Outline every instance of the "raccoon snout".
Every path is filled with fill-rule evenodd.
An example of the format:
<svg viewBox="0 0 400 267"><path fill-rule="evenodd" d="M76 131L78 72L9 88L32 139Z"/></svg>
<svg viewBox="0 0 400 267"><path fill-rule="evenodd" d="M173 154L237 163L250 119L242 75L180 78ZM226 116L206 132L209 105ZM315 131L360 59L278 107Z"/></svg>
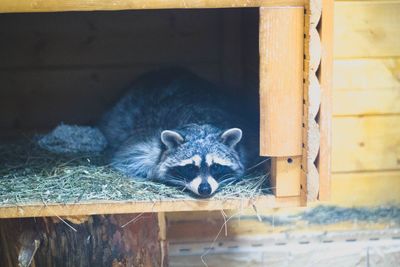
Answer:
<svg viewBox="0 0 400 267"><path fill-rule="evenodd" d="M192 180L186 187L187 188L193 192L201 197L208 197L212 195L217 189L218 188L218 184L216 180L210 176L209 176L205 179L199 176Z"/></svg>
<svg viewBox="0 0 400 267"><path fill-rule="evenodd" d="M201 183L198 188L198 191L199 195L203 196L207 196L211 194L212 191L211 186L209 183Z"/></svg>

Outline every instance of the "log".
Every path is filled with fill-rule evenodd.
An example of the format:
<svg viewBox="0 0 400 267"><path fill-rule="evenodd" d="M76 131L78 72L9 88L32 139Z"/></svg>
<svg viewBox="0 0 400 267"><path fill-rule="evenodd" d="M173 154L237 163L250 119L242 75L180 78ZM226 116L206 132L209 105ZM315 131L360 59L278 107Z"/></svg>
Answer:
<svg viewBox="0 0 400 267"><path fill-rule="evenodd" d="M0 266L20 266L150 266L167 266L166 258L167 253L165 244L161 245L161 241L165 242L160 236L165 237L164 233L159 232L159 216L155 213L140 214L109 215L91 216L78 225L58 217L47 217L32 219L5 219L0 221Z"/></svg>

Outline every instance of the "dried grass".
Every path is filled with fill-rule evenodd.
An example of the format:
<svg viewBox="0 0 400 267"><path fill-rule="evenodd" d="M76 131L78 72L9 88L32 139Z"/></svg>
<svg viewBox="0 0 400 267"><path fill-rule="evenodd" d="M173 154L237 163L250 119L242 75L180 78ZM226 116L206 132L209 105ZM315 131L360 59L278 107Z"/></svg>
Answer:
<svg viewBox="0 0 400 267"><path fill-rule="evenodd" d="M128 201L143 201L189 199L193 197L190 193L178 188L167 186L156 182L133 179L118 172L107 166L105 155L82 154L66 155L54 154L40 148L29 138L24 138L11 143L7 142L0 143L0 206L20 205L36 203L75 203L99 200ZM214 199L251 198L267 192L263 187L267 182L267 175L255 175L245 178L237 184L227 185L221 188L219 192L213 196Z"/></svg>

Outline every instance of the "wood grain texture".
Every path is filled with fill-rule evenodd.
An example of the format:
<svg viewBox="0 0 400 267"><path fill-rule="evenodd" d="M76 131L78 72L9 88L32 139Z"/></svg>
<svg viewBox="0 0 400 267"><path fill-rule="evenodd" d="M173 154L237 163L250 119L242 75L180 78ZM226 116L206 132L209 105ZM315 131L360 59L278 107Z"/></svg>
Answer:
<svg viewBox="0 0 400 267"><path fill-rule="evenodd" d="M333 174L332 179L332 195L331 202L336 204L350 206L367 206L390 205L400 204L400 171L379 171L375 172L349 173L338 174L340 173Z"/></svg>
<svg viewBox="0 0 400 267"><path fill-rule="evenodd" d="M158 237L157 214L127 214L125 215L114 215L92 216L86 222L79 224L71 224L54 217L27 219L16 219L2 220L0 224L0 231L3 237L1 246L9 249L11 260L7 263L8 267L25 266L64 266L68 267L79 266L85 267L94 266L118 266L122 267L135 266L158 267L166 266L163 262L160 244ZM39 243L36 251L30 247L30 243ZM35 254L29 255L32 265L23 257L31 252ZM0 252L0 263L5 264L1 259ZM136 218L135 222L128 222Z"/></svg>
<svg viewBox="0 0 400 267"><path fill-rule="evenodd" d="M301 203L299 197L281 197L275 198L272 194L249 199L204 200L186 200L164 201L142 202L118 202L114 201L100 202L61 204L55 204L31 203L27 205L0 207L0 218L44 217L49 216L76 216L85 215L108 214L140 213L151 212L195 211L221 210L226 209L243 209L247 207L253 207L253 205L262 208L291 207L297 206Z"/></svg>
<svg viewBox="0 0 400 267"><path fill-rule="evenodd" d="M371 171L388 170L396 170L400 169L400 115L390 115L386 116L345 117L333 118L333 128L332 162L332 172L338 172Z"/></svg>
<svg viewBox="0 0 400 267"><path fill-rule="evenodd" d="M370 90L393 89L400 89L400 57L392 57L390 58L384 58L344 59L336 59L334 62L334 91L343 90L343 91L350 90Z"/></svg>
<svg viewBox="0 0 400 267"><path fill-rule="evenodd" d="M305 1L303 0L254 0L250 1L246 0L221 0L217 1L213 0L151 0L115 0L111 1L105 0L36 0L21 0L17 1L9 0L3 0L0 4L0 12L44 12L67 11L81 11L104 10L115 10L138 9L156 9L179 8L223 8L246 7L273 6L295 6L304 5Z"/></svg>
<svg viewBox="0 0 400 267"><path fill-rule="evenodd" d="M280 156L278 157L301 155L302 151L302 124L303 74L304 26L304 8L261 8L260 11L260 86L260 147L261 155L266 156Z"/></svg>
<svg viewBox="0 0 400 267"><path fill-rule="evenodd" d="M335 60L334 67L333 115L337 116L362 115L373 115L396 114L400 113L400 58L378 58L376 59L359 59Z"/></svg>
<svg viewBox="0 0 400 267"><path fill-rule="evenodd" d="M272 158L271 163L271 174L274 179L272 179L271 185L274 191L275 196L279 197L296 196L300 196L300 181L302 173L301 164L302 166L302 160L301 156L296 156L294 157L284 157Z"/></svg>
<svg viewBox="0 0 400 267"><path fill-rule="evenodd" d="M387 89L378 89L380 88L369 90L351 90L333 91L333 115L336 116L380 115L395 114L400 114L400 86L399 88Z"/></svg>
<svg viewBox="0 0 400 267"><path fill-rule="evenodd" d="M320 35L322 47L322 52L321 63L319 71L319 77L321 88L321 101L319 118L318 122L320 130L320 151L317 164L320 179L319 182L319 200L328 200L330 197L330 186L331 164L331 125L332 103L332 91L333 55L333 33L334 13L333 15L334 5L333 0L322 0L323 7L320 25Z"/></svg>
<svg viewBox="0 0 400 267"><path fill-rule="evenodd" d="M370 2L368 1L340 2L335 3L335 33L334 44L335 50L334 52L335 58L349 58L372 57L388 57L400 55L400 25L399 21L400 7L400 2L396 1L383 2L377 1Z"/></svg>

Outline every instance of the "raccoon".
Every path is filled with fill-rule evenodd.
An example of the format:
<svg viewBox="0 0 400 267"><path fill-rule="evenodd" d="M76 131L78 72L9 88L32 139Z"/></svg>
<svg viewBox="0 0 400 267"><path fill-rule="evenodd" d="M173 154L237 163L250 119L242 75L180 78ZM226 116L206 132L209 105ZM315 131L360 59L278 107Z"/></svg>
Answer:
<svg viewBox="0 0 400 267"><path fill-rule="evenodd" d="M155 180L165 184L181 187L189 190L200 197L211 197L222 185L234 182L244 174L251 155L249 147L241 138L252 139L247 131L243 132L243 123L236 114L238 110L234 100L225 91L209 82L190 72L182 69L169 69L148 73L142 76L133 83L130 90L102 117L98 126L107 139L111 155L110 163L113 167L131 177Z"/></svg>

